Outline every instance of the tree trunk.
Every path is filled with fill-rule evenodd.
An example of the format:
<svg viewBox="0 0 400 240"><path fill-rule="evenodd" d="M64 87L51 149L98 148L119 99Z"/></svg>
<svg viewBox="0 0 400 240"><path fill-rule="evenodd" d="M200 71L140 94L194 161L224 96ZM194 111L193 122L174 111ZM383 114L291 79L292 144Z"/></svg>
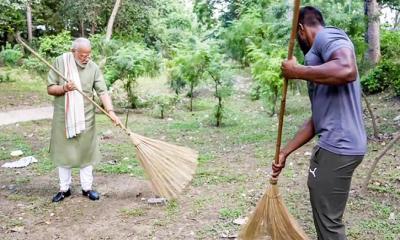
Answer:
<svg viewBox="0 0 400 240"><path fill-rule="evenodd" d="M81 33L81 37L85 37L85 31L84 20L82 19L80 19L80 25Z"/></svg>
<svg viewBox="0 0 400 240"><path fill-rule="evenodd" d="M399 27L400 23L400 10L397 10L395 16L395 20L394 22L393 29L397 29Z"/></svg>
<svg viewBox="0 0 400 240"><path fill-rule="evenodd" d="M32 31L32 16L31 1L29 0L26 2L27 20L27 24L28 40L30 44L32 41L33 36Z"/></svg>
<svg viewBox="0 0 400 240"><path fill-rule="evenodd" d="M96 23L92 23L91 28L91 35L94 35L96 30Z"/></svg>
<svg viewBox="0 0 400 240"><path fill-rule="evenodd" d="M106 41L109 41L111 38L112 33L113 29L113 25L117 14L122 1L123 0L116 0L115 3L112 13L110 17L107 25L106 36Z"/></svg>
<svg viewBox="0 0 400 240"><path fill-rule="evenodd" d="M192 113L193 109L193 91L194 87L193 84L191 84L190 89L190 110Z"/></svg>
<svg viewBox="0 0 400 240"><path fill-rule="evenodd" d="M376 0L364 0L365 7L365 15L368 22L366 32L366 41L368 45L368 49L366 54L366 58L371 65L374 66L379 62L381 56L380 47L380 33L379 6Z"/></svg>
<svg viewBox="0 0 400 240"><path fill-rule="evenodd" d="M216 126L219 127L220 127L222 120L222 97L219 96L218 98L218 102L217 117L216 115L217 121Z"/></svg>

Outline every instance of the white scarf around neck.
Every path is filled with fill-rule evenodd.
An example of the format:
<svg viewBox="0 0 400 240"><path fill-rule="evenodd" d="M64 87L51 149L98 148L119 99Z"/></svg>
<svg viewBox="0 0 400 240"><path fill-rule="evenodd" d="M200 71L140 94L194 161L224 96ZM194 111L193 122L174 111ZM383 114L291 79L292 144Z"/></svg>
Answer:
<svg viewBox="0 0 400 240"><path fill-rule="evenodd" d="M67 138L72 138L83 132L85 129L85 121L84 104L83 97L78 91L74 90L75 91L69 91L65 93L65 129ZM75 84L76 88L82 91L81 83L76 63L73 55L70 51L69 53L63 53L64 72L64 76Z"/></svg>

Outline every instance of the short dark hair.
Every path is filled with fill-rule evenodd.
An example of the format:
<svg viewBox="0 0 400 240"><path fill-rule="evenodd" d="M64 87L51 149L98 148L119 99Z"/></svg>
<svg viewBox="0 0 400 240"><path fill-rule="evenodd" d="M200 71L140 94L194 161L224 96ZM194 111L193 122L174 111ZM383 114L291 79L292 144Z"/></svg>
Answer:
<svg viewBox="0 0 400 240"><path fill-rule="evenodd" d="M300 9L299 18L299 23L301 23L301 24L313 27L318 25L325 26L325 23L321 12L317 8L310 6L305 6Z"/></svg>

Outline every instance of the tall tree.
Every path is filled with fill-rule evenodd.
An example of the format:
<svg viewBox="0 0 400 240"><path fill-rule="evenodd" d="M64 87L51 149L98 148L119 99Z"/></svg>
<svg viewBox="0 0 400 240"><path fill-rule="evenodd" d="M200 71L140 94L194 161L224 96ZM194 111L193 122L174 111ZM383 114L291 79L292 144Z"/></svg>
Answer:
<svg viewBox="0 0 400 240"><path fill-rule="evenodd" d="M380 49L380 29L379 10L379 6L377 0L364 0L365 8L365 15L367 20L366 41L368 45L368 49L366 55L367 59L371 65L376 65L379 61L381 56Z"/></svg>
<svg viewBox="0 0 400 240"><path fill-rule="evenodd" d="M121 4L122 0L116 0L115 3L112 13L110 17L107 25L106 36L106 41L109 41L111 38L114 22L119 9Z"/></svg>
<svg viewBox="0 0 400 240"><path fill-rule="evenodd" d="M32 16L31 1L29 0L27 0L26 5L27 22L27 26L28 38L29 43L33 42L32 41Z"/></svg>

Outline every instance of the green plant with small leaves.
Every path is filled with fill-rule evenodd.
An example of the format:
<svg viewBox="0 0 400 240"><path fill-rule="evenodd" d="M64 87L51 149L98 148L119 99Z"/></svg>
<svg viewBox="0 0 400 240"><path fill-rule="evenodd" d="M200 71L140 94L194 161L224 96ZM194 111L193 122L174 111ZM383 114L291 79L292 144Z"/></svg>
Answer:
<svg viewBox="0 0 400 240"><path fill-rule="evenodd" d="M5 48L3 47L0 53L0 62L3 62L5 65L10 66L16 66L23 56L22 52L21 51L18 46L19 45L16 45L13 47L12 48L10 44L6 44Z"/></svg>
<svg viewBox="0 0 400 240"><path fill-rule="evenodd" d="M168 95L160 95L152 97L151 101L154 111L157 112L158 116L162 119L164 119L166 114L167 113L172 110L175 104L176 104L177 98L176 96Z"/></svg>
<svg viewBox="0 0 400 240"><path fill-rule="evenodd" d="M171 60L168 65L169 67L169 79L171 88L178 94L182 90L184 86L188 86L189 88L188 96L190 97L190 111L193 111L193 102L194 94L193 96L194 88L198 86L203 79L209 62L209 57L207 51L207 45L199 43L195 43L190 46L186 46L186 47L177 51L176 57Z"/></svg>
<svg viewBox="0 0 400 240"><path fill-rule="evenodd" d="M217 99L217 104L214 111L215 123L217 127L221 126L225 111L224 100L232 94L233 85L232 78L232 74L227 66L224 62L223 55L221 54L214 48L209 53L210 63L208 64L207 71L213 83L214 91L214 95Z"/></svg>
<svg viewBox="0 0 400 240"><path fill-rule="evenodd" d="M13 82L15 82L15 80L11 78L9 73L5 73L7 74L1 74L0 77L0 83Z"/></svg>
<svg viewBox="0 0 400 240"><path fill-rule="evenodd" d="M66 52L70 51L72 42L71 33L68 31L64 31L56 35L45 36L40 38L39 41L39 52L42 56L46 56L48 58L53 58L57 57Z"/></svg>
<svg viewBox="0 0 400 240"><path fill-rule="evenodd" d="M377 93L381 92L391 86L396 96L400 96L400 62L396 62L391 60L385 60L380 62L377 67L370 71L366 76L361 79L361 84L363 88L364 92L371 94Z"/></svg>
<svg viewBox="0 0 400 240"><path fill-rule="evenodd" d="M276 103L281 93L280 89L282 88L283 80L281 74L280 66L284 55L284 51L277 46L275 50L266 51L266 49L259 48L254 44L250 44L248 48L248 55L250 59L250 63L251 71L253 77L257 84L257 90L261 97L265 102L270 111L271 116L275 114ZM269 46L269 49L272 49L272 46Z"/></svg>
<svg viewBox="0 0 400 240"><path fill-rule="evenodd" d="M120 79L124 81L125 88L127 92L129 104L131 108L138 108L138 96L135 89L137 84L136 79L141 76L148 75L153 76L159 72L160 66L160 62L159 57L155 51L145 47L141 44L135 43L129 43L118 50L110 57L105 69L106 82L110 85L117 80Z"/></svg>

